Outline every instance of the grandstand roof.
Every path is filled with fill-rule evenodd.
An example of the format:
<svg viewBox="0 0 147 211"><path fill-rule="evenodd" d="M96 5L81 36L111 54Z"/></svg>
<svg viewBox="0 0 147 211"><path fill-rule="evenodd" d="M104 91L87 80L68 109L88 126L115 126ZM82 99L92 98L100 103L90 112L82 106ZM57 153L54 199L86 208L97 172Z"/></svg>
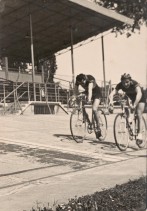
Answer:
<svg viewBox="0 0 147 211"><path fill-rule="evenodd" d="M17 58L17 60L26 61L28 62L31 61L30 38L30 20L29 18L31 13L32 18L33 38L35 59L46 57L53 53L55 53L71 45L71 27L73 31L73 44L76 44L88 38L103 32L115 26L118 26L124 23L133 24L133 20L112 11L99 6L94 3L87 0L0 0L0 56L7 56L10 58Z"/></svg>

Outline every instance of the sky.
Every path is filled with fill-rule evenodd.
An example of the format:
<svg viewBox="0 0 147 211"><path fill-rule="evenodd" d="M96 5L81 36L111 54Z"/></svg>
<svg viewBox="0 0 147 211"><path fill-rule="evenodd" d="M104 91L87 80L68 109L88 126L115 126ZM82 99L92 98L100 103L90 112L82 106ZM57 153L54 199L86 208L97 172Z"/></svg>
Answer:
<svg viewBox="0 0 147 211"><path fill-rule="evenodd" d="M133 79L137 81L141 84L146 87L147 81L147 27L143 26L139 34L139 31L134 32L131 37L127 38L125 34L116 36L114 33L110 33L106 32L107 35L103 34L104 36L104 42L105 64L105 73L106 81L111 81L112 84L117 84L120 80L120 78L123 73L130 73ZM74 49L74 68L75 76L80 73L89 74L93 75L96 79L98 83L101 83L101 80L103 80L103 69L102 56L101 33L95 41L91 42L90 43L88 39L88 44L82 46ZM56 56L58 69L57 69L55 77L71 81L72 79L71 51Z"/></svg>

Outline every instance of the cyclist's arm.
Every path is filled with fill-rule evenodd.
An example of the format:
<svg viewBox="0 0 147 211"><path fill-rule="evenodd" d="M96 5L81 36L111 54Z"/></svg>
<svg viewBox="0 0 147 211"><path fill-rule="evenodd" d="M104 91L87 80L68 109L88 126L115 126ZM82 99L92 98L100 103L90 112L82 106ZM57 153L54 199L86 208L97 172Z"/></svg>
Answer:
<svg viewBox="0 0 147 211"><path fill-rule="evenodd" d="M126 106L127 104L130 108L132 105L132 100L126 95L124 96L127 96L123 99L126 99Z"/></svg>
<svg viewBox="0 0 147 211"><path fill-rule="evenodd" d="M135 90L136 92L136 98L134 103L134 107L136 107L138 104L142 96L142 94L141 89L138 85Z"/></svg>
<svg viewBox="0 0 147 211"><path fill-rule="evenodd" d="M88 94L87 101L90 102L92 97L92 93L93 83L89 83L88 90Z"/></svg>
<svg viewBox="0 0 147 211"><path fill-rule="evenodd" d="M79 89L77 85L75 84L74 90L74 94L76 97L79 93Z"/></svg>
<svg viewBox="0 0 147 211"><path fill-rule="evenodd" d="M112 104L113 106L113 98L115 94L118 94L118 91L115 89L110 93L109 98L109 104Z"/></svg>

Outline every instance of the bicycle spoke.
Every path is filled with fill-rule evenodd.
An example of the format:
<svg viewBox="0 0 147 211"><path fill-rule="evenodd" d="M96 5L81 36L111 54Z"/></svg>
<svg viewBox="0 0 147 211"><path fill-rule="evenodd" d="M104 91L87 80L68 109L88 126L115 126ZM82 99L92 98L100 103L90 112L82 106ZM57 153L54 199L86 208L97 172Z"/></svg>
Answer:
<svg viewBox="0 0 147 211"><path fill-rule="evenodd" d="M70 127L71 133L73 137L73 138L77 143L82 142L83 142L84 138L85 138L86 130L86 124L83 118L83 115L81 111L76 110L76 111L71 114L70 123Z"/></svg>
<svg viewBox="0 0 147 211"><path fill-rule="evenodd" d="M126 124L126 120L122 115L118 114L115 119L114 124L114 135L116 146L120 149L118 150L124 151L126 150L129 144L129 135L128 130Z"/></svg>

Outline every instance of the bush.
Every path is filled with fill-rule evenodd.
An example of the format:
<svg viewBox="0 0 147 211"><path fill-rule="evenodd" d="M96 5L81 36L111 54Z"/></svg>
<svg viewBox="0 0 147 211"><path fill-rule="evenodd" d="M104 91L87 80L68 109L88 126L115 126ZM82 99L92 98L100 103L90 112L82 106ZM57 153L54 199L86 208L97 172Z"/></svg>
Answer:
<svg viewBox="0 0 147 211"><path fill-rule="evenodd" d="M145 211L146 205L146 177L141 177L140 179L132 181L131 180L127 183L121 185L117 185L113 188L99 192L95 192L94 194L90 195L86 195L78 198L76 197L72 199L70 199L68 203L64 204L59 204L55 209L47 207L42 208L32 209L32 211L50 211L54 210L59 211Z"/></svg>

